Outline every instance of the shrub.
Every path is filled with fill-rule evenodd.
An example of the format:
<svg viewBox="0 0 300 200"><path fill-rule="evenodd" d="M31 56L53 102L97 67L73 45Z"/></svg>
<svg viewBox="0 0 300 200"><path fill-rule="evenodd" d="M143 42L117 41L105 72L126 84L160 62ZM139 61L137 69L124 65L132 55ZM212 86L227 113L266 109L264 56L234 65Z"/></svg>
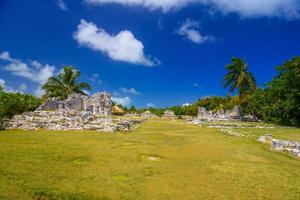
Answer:
<svg viewBox="0 0 300 200"><path fill-rule="evenodd" d="M2 121L2 123L4 119L10 118L15 115L18 114L25 112L31 111L35 109L39 106L41 102L40 99L28 94L12 93L4 92L2 88L0 88L0 121Z"/></svg>

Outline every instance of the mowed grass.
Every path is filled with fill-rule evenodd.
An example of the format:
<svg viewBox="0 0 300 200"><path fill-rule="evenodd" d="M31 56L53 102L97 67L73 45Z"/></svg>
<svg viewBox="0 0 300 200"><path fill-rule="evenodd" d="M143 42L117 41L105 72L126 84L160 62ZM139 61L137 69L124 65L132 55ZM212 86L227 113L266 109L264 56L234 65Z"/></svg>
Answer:
<svg viewBox="0 0 300 200"><path fill-rule="evenodd" d="M130 133L107 134L94 132L68 131L0 131L0 199L38 199L42 200L53 199L100 199L104 200L117 199L177 199L181 200L196 199L300 199L300 161L289 155L272 151L268 145L256 142L254 137L238 138L225 135L214 129L202 128L181 122L158 120L152 120L147 122L140 128ZM280 134L293 135L294 138L299 138L300 133L299 129L285 129L286 133L281 130ZM254 130L258 134L264 135L266 130ZM268 129L269 134L276 130Z"/></svg>

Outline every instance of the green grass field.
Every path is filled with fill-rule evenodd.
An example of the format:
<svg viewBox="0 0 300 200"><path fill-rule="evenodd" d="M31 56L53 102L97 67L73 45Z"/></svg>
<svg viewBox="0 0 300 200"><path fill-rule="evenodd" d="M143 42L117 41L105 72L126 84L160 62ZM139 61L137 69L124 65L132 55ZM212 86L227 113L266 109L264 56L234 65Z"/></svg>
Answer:
<svg viewBox="0 0 300 200"><path fill-rule="evenodd" d="M243 131L254 137L237 138L222 134L217 129L202 128L181 122L152 120L147 122L140 128L130 133L107 134L94 132L66 131L0 131L0 199L37 199L41 200L56 199L100 199L104 200L117 199L149 199L153 200L162 199L176 199L181 200L196 199L300 199L300 161L289 155L272 151L268 145L255 142L256 136L270 133L282 138L300 139L300 129L294 129L248 129Z"/></svg>

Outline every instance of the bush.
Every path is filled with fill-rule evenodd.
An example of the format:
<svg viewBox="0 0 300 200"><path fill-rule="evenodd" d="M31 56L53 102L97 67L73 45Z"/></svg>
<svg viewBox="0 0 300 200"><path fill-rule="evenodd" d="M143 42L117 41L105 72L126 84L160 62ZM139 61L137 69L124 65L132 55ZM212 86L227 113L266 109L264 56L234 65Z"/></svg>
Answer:
<svg viewBox="0 0 300 200"><path fill-rule="evenodd" d="M251 112L261 119L265 121L283 125L294 126L300 126L300 57L297 57L287 62L284 65L277 68L278 74L272 81L267 84L265 89L259 90L255 93L250 96L245 107L249 112Z"/></svg>
<svg viewBox="0 0 300 200"><path fill-rule="evenodd" d="M37 108L41 103L40 99L28 94L12 93L10 93L4 92L2 88L0 88L0 120L3 122L4 119L10 118L15 115L18 114L25 112L31 111Z"/></svg>

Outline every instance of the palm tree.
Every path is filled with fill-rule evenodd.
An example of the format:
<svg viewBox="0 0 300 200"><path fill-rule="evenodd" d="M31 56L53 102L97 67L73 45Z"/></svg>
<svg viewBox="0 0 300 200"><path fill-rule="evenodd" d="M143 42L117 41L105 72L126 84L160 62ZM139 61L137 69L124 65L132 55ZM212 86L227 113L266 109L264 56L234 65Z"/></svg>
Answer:
<svg viewBox="0 0 300 200"><path fill-rule="evenodd" d="M62 99L66 99L69 95L73 93L77 93L85 95L88 95L83 91L86 90L91 90L91 86L87 83L83 82L77 83L77 81L80 75L80 71L74 69L73 66L65 66L62 72L57 76L59 77L50 77L46 83L42 86L42 88L45 92L45 97L61 97Z"/></svg>
<svg viewBox="0 0 300 200"><path fill-rule="evenodd" d="M235 89L238 89L238 92L240 101L242 101L249 92L252 91L256 90L256 82L254 78L252 73L248 71L248 67L247 65L242 59L238 58L232 58L231 63L226 66L226 70L229 72L224 76L223 83L224 81L224 86L225 88L229 86L230 88L230 92L233 93Z"/></svg>

